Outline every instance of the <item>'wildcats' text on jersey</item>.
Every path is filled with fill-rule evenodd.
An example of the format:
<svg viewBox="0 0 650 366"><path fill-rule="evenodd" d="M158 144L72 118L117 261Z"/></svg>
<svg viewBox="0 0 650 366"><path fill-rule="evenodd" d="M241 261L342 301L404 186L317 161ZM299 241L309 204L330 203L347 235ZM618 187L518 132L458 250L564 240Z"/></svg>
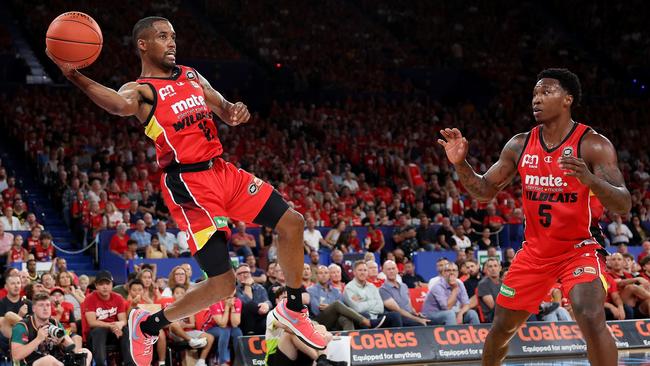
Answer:
<svg viewBox="0 0 650 366"><path fill-rule="evenodd" d="M578 245L593 241L589 228L591 221L591 214L589 206L589 188L581 183L578 179L565 175L566 171L559 168L559 159L563 156L578 156L582 137L591 129L583 124L575 123L571 131L559 145L552 149L547 148L542 137L542 125L537 126L530 131L518 165L518 171L521 177L523 207L525 215L525 245L535 256L545 258L554 257L569 251Z"/></svg>
<svg viewBox="0 0 650 366"><path fill-rule="evenodd" d="M158 163L162 169L173 163L190 164L205 161L218 156L222 154L222 146L218 138L216 126L205 100L205 96L195 71L191 68L183 66L176 66L170 78L138 78L137 83L150 85L154 93L154 99L151 112L145 123L145 134L155 142Z"/></svg>

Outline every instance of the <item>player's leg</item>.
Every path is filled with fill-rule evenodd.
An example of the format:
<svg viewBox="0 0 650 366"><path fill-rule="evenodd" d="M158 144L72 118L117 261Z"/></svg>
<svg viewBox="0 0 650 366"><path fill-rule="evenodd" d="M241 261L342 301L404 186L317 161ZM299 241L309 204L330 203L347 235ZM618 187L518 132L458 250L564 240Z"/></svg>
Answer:
<svg viewBox="0 0 650 366"><path fill-rule="evenodd" d="M511 310L503 307L497 304L495 308L495 313L492 326L486 338L483 350L482 361L482 366L501 365L507 354L509 342L519 328L530 316L530 312L526 310Z"/></svg>
<svg viewBox="0 0 650 366"><path fill-rule="evenodd" d="M597 278L591 282L576 284L570 292L570 296L573 310L576 320L582 332L587 345L588 358L591 365L611 366L617 365L618 359L617 349L614 339L606 326L603 304L605 300L605 291L601 280Z"/></svg>

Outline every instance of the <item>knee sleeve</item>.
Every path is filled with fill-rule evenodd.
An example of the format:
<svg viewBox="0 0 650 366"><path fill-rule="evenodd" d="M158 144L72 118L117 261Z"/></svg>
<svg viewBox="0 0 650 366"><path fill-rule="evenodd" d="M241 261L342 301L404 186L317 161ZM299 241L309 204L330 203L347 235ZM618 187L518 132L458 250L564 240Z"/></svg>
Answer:
<svg viewBox="0 0 650 366"><path fill-rule="evenodd" d="M288 210L289 206L288 204L276 190L273 191L266 202L263 207L253 221L256 224L268 227L275 228L277 224L286 211Z"/></svg>
<svg viewBox="0 0 650 366"><path fill-rule="evenodd" d="M216 231L210 238L203 247L194 254L194 257L203 271L205 272L208 277L214 277L225 273L233 269L230 261L230 257L227 245L226 233L222 231Z"/></svg>

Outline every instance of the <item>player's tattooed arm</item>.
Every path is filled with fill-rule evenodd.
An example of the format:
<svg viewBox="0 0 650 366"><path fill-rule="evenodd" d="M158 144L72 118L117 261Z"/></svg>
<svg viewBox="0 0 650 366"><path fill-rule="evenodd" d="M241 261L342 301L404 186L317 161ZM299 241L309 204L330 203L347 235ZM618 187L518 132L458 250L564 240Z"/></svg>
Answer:
<svg viewBox="0 0 650 366"><path fill-rule="evenodd" d="M522 133L515 136L509 140L503 149L497 162L489 168L485 174L481 175L475 172L466 160L456 165L456 170L463 185L473 196L482 201L488 201L494 198L498 192L507 186L513 179L517 173L517 163L525 146L527 133Z"/></svg>
<svg viewBox="0 0 650 366"><path fill-rule="evenodd" d="M197 73L199 78L199 81L203 89L207 105L222 121L231 126L235 126L247 122L250 118L250 114L247 109L246 105L241 102L232 103L228 101L216 90L209 83L203 76Z"/></svg>
<svg viewBox="0 0 650 366"><path fill-rule="evenodd" d="M618 166L616 150L610 141L605 137L592 131L582 139L580 148L582 158L569 157L571 158L561 158L560 163L561 168L571 171L565 175L575 177L588 186L606 208L614 212L621 214L627 214L631 208L631 196L625 185L624 178Z"/></svg>

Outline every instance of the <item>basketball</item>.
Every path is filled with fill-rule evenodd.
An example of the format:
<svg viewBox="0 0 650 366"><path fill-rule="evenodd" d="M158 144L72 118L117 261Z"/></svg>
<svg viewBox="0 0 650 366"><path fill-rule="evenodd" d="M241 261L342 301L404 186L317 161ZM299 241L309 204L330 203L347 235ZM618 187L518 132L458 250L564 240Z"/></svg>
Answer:
<svg viewBox="0 0 650 366"><path fill-rule="evenodd" d="M94 19L88 15L82 12L72 11L60 15L53 20L49 26L46 35L46 48L57 62L70 64L74 69L80 69L91 65L98 57L102 48L103 39L101 29Z"/></svg>

